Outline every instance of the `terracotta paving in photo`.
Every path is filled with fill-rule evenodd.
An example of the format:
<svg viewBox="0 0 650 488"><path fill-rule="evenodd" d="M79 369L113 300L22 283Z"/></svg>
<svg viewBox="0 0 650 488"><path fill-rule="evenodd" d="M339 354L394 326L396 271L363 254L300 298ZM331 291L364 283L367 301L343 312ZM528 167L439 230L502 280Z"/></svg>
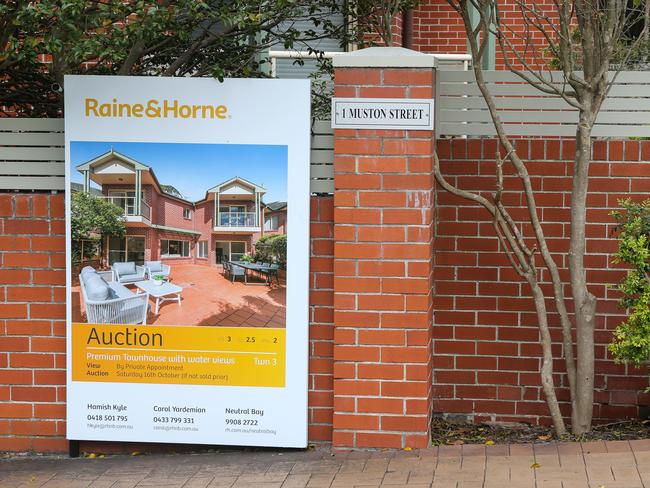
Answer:
<svg viewBox="0 0 650 488"><path fill-rule="evenodd" d="M496 488L650 488L650 440L576 443L442 446L419 450L349 451L333 451L325 446L307 450L268 450L225 449L215 452L192 454L130 456L126 455L75 459L60 457L19 457L0 461L0 488L42 487L47 488L125 488L149 487L192 488Z"/></svg>
<svg viewBox="0 0 650 488"><path fill-rule="evenodd" d="M267 286L257 278L253 283L245 284L239 278L234 283L224 277L220 267L188 264L175 264L171 263L171 282L183 288L181 305L171 301L161 303L158 316L154 314L153 298L147 323L151 325L185 325L245 327L259 327L282 328L286 326L286 291L284 283ZM72 291L73 309L73 321L85 321L79 287L75 286ZM135 290L134 285L128 288Z"/></svg>

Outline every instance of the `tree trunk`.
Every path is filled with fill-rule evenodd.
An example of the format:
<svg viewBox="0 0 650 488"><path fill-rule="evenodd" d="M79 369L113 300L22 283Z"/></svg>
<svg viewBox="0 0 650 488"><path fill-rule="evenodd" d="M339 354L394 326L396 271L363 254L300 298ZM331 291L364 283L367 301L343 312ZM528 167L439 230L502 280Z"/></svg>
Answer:
<svg viewBox="0 0 650 488"><path fill-rule="evenodd" d="M526 279L530 285L539 323L540 339L543 354L542 365L540 370L541 382L556 434L560 437L566 433L566 427L559 406L555 391L555 387L553 377L553 364L552 341L548 325L545 298L535 275L536 269L532 268Z"/></svg>
<svg viewBox="0 0 650 488"><path fill-rule="evenodd" d="M576 406L572 413L572 431L576 436L590 431L593 409L594 383L594 331L596 299L588 290L584 262L586 250L586 222L589 166L591 157L591 133L593 125L593 118L591 113L591 103L586 103L580 111L580 119L576 134L576 150L571 198L571 225L569 259L570 278L575 310L576 338L577 353Z"/></svg>

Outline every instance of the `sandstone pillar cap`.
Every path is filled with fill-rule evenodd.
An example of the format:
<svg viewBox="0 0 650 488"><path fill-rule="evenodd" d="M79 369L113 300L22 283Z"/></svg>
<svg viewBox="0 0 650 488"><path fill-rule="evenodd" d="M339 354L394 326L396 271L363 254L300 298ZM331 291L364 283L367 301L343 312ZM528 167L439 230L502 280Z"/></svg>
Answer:
<svg viewBox="0 0 650 488"><path fill-rule="evenodd" d="M401 47L371 47L351 52L338 54L333 57L333 65L335 68L356 67L360 68L365 67L388 68L435 68L435 58L432 54L427 54Z"/></svg>

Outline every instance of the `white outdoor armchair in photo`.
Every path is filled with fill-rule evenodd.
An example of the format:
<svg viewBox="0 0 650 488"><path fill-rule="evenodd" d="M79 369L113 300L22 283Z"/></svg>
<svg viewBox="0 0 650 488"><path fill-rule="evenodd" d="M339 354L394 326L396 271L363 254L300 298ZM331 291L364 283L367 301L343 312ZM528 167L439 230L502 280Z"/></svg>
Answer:
<svg viewBox="0 0 650 488"><path fill-rule="evenodd" d="M135 262L115 262L111 267L112 273L113 271L115 281L124 284L134 283L138 281L142 281L146 279L146 267L136 265Z"/></svg>
<svg viewBox="0 0 650 488"><path fill-rule="evenodd" d="M90 267L85 267L79 276L80 286L88 323L95 324L139 324L146 325L149 307L148 300L150 296L146 293L136 293L130 290L120 283L114 280L114 271L99 272Z"/></svg>
<svg viewBox="0 0 650 488"><path fill-rule="evenodd" d="M160 261L145 261L144 265L148 278L149 279L153 279L153 276L158 275L162 275L166 281L167 279L168 281L171 270L171 266L164 264Z"/></svg>

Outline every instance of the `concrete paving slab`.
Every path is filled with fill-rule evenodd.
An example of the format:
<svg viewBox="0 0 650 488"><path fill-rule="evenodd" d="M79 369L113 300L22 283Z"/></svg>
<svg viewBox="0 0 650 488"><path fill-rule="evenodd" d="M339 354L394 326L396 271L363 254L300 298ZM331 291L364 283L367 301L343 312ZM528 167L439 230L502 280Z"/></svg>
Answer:
<svg viewBox="0 0 650 488"><path fill-rule="evenodd" d="M17 457L0 461L0 488L289 488L518 488L650 488L650 441L621 442L569 443L534 445L488 446L448 446L417 451L333 451L325 447L307 451L236 451L196 454L129 456L110 456L94 459L69 459L62 457Z"/></svg>

